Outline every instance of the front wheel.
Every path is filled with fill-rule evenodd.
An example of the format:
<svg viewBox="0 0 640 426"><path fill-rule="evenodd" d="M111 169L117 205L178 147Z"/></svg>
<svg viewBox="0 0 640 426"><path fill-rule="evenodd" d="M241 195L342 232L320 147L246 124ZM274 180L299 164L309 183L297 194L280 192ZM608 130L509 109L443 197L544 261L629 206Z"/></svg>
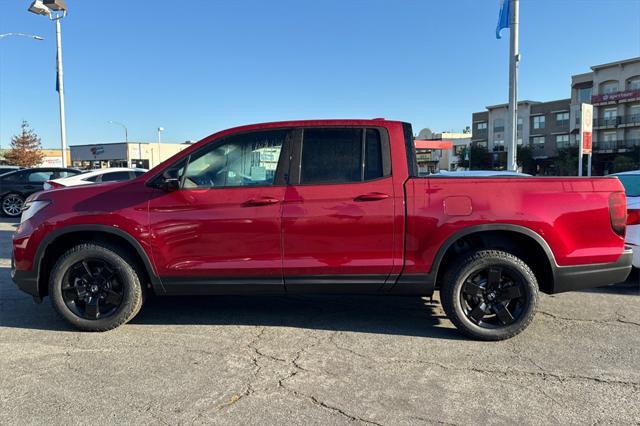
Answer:
<svg viewBox="0 0 640 426"><path fill-rule="evenodd" d="M63 318L76 327L85 331L106 331L117 327L133 318L141 308L143 298L139 274L136 270L136 263L123 254L118 248L102 242L78 244L66 252L55 264L50 275L49 292L53 305Z"/></svg>
<svg viewBox="0 0 640 426"><path fill-rule="evenodd" d="M2 211L6 216L13 217L17 217L21 215L22 210L24 203L24 199L21 195L12 193L5 195L2 199Z"/></svg>
<svg viewBox="0 0 640 426"><path fill-rule="evenodd" d="M503 340L519 334L530 324L534 316L538 293L538 284L534 273L521 259L507 252L499 250L478 250L453 263L446 271L440 291L443 308L449 318L459 330L471 337L482 340Z"/></svg>

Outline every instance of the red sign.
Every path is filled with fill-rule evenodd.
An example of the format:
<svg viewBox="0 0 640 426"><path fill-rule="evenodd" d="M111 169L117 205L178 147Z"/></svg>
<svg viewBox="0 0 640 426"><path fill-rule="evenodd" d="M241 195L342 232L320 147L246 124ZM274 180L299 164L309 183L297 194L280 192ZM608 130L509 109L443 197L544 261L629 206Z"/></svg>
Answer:
<svg viewBox="0 0 640 426"><path fill-rule="evenodd" d="M583 154L591 154L592 150L592 132L583 132L583 138L582 143L583 147L582 150Z"/></svg>
<svg viewBox="0 0 640 426"><path fill-rule="evenodd" d="M633 98L640 97L640 90L634 90L632 91L628 91L618 92L607 94L596 95L592 96L591 104L596 103L612 101L616 101Z"/></svg>
<svg viewBox="0 0 640 426"><path fill-rule="evenodd" d="M447 150L453 148L453 142L444 140L420 140L416 139L414 142L417 149L442 149Z"/></svg>

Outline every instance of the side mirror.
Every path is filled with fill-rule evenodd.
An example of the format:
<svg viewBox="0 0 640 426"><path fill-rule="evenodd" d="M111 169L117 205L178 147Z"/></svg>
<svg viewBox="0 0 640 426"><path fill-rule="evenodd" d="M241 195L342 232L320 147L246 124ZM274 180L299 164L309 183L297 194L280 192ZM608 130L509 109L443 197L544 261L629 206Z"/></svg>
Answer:
<svg viewBox="0 0 640 426"><path fill-rule="evenodd" d="M167 192L171 192L176 191L180 189L180 180L176 178L167 178L162 181L160 188Z"/></svg>

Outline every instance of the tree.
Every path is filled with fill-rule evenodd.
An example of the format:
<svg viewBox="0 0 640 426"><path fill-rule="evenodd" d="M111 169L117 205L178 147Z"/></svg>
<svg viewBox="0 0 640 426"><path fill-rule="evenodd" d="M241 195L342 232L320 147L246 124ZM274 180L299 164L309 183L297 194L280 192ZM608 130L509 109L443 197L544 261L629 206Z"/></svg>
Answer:
<svg viewBox="0 0 640 426"><path fill-rule="evenodd" d="M469 153L470 169L487 169L487 163L488 151L485 147L475 144L471 144L469 149Z"/></svg>
<svg viewBox="0 0 640 426"><path fill-rule="evenodd" d="M617 155L613 161L613 172L615 173L627 171L635 169L635 164L632 158L624 155Z"/></svg>
<svg viewBox="0 0 640 426"><path fill-rule="evenodd" d="M24 167L31 167L39 165L42 161L44 156L42 152L41 140L34 131L30 129L27 121L23 121L21 127L21 134L13 136L11 143L11 149L5 153L4 157L7 162L13 165Z"/></svg>
<svg viewBox="0 0 640 426"><path fill-rule="evenodd" d="M523 146L519 145L517 148L517 161L518 165L522 168L522 172L530 174L536 174L536 165L532 155L532 149L528 146Z"/></svg>

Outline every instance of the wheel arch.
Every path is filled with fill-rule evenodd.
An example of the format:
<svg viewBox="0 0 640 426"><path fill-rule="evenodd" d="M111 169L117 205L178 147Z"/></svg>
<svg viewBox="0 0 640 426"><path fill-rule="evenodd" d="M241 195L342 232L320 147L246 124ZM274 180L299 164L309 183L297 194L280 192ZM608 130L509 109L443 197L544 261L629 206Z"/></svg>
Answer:
<svg viewBox="0 0 640 426"><path fill-rule="evenodd" d="M432 269L436 286L438 287L446 269L453 260L462 253L475 249L486 248L502 249L520 257L532 268L536 276L541 291L545 293L554 293L556 271L558 266L551 248L541 235L527 227L510 224L484 224L466 228L455 233L446 239L445 242L437 252Z"/></svg>
<svg viewBox="0 0 640 426"><path fill-rule="evenodd" d="M138 262L144 275L141 279L143 286L150 284L155 288L161 287L161 282L156 274L151 260L141 245L133 236L119 228L107 225L72 225L52 232L47 235L37 249L35 258L38 259L35 270L37 271L38 291L41 297L46 296L48 292L48 278L56 259L65 251L74 246L83 242L98 241L114 244L123 248L132 258Z"/></svg>

